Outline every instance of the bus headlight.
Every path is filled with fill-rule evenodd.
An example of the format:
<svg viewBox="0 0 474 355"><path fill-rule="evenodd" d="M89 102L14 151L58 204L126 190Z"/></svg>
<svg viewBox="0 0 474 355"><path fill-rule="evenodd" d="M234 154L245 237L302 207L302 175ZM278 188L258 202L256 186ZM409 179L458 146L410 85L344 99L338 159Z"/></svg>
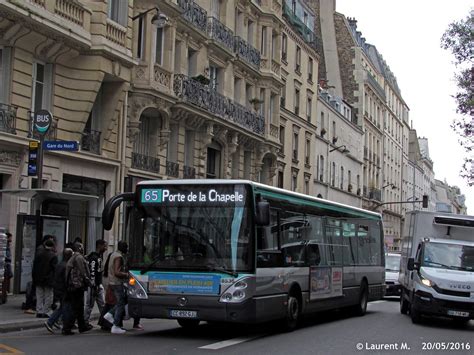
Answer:
<svg viewBox="0 0 474 355"><path fill-rule="evenodd" d="M140 299L148 299L148 296L145 290L138 280L131 274L129 274L129 279L127 283L128 292L128 296L133 298Z"/></svg>
<svg viewBox="0 0 474 355"><path fill-rule="evenodd" d="M250 297L250 293L248 289L248 279L241 279L229 287L221 296L219 301L225 303L239 303L245 300Z"/></svg>

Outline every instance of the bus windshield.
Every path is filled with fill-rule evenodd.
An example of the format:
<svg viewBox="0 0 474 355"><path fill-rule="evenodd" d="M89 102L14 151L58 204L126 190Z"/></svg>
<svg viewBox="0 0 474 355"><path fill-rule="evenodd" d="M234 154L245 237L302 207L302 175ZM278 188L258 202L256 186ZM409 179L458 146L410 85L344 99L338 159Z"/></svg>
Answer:
<svg viewBox="0 0 474 355"><path fill-rule="evenodd" d="M236 272L251 271L253 267L253 246L248 199L245 187L235 185L186 187L177 185L169 187L173 195L178 197L168 203L142 203L142 207L145 212L144 227L132 232L135 248L135 254L130 264L141 269L168 270L204 270L228 272ZM232 198L237 192L242 196L241 200ZM202 195L206 197L205 201L198 201ZM196 201L187 196L197 196Z"/></svg>

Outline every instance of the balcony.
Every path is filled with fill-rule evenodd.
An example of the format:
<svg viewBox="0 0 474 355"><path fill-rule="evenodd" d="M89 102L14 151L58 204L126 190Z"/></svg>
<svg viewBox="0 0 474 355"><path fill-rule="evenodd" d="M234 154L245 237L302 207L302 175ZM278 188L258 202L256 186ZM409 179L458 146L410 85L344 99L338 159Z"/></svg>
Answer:
<svg viewBox="0 0 474 355"><path fill-rule="evenodd" d="M293 12L285 1L283 4L283 15L288 22L295 31L298 32L305 42L311 47L315 50L317 50L318 44L318 40L316 36L312 30L305 25L303 21Z"/></svg>
<svg viewBox="0 0 474 355"><path fill-rule="evenodd" d="M1 103L0 104L0 131L13 134L16 134L16 117L17 107Z"/></svg>
<svg viewBox="0 0 474 355"><path fill-rule="evenodd" d="M183 12L182 16L191 24L198 29L205 33L206 33L208 25L207 16L207 11L201 7L191 0L178 0L177 2L179 6Z"/></svg>
<svg viewBox="0 0 474 355"><path fill-rule="evenodd" d="M159 173L160 171L160 160L157 158L133 152L132 153L132 162L131 166L132 168L155 173Z"/></svg>
<svg viewBox="0 0 474 355"><path fill-rule="evenodd" d="M207 85L201 83L182 74L174 74L174 94L183 101L194 105L218 117L235 124L253 133L263 136L265 132L265 126L264 117L257 113L235 102L212 89Z"/></svg>
<svg viewBox="0 0 474 355"><path fill-rule="evenodd" d="M179 177L179 164L175 162L169 161L167 161L166 164L166 175L171 177L175 177L175 178Z"/></svg>
<svg viewBox="0 0 474 355"><path fill-rule="evenodd" d="M259 51L239 36L234 36L234 50L238 58L240 58L254 68L258 70L260 67L261 56Z"/></svg>
<svg viewBox="0 0 474 355"><path fill-rule="evenodd" d="M171 84L172 74L168 71L160 66L155 64L150 65L138 65L133 68L133 82L134 86L139 87L145 86L146 88L151 87L158 90L168 92L171 94Z"/></svg>
<svg viewBox="0 0 474 355"><path fill-rule="evenodd" d="M207 32L210 38L217 42L227 50L233 53L234 49L234 35L233 31L228 28L215 17L208 17L208 23Z"/></svg>
<svg viewBox="0 0 474 355"><path fill-rule="evenodd" d="M81 150L96 154L100 154L101 131L91 130L85 130L82 135L81 144Z"/></svg>
<svg viewBox="0 0 474 355"><path fill-rule="evenodd" d="M186 166L183 166L183 179L195 179L196 171L194 167L188 166L184 165Z"/></svg>

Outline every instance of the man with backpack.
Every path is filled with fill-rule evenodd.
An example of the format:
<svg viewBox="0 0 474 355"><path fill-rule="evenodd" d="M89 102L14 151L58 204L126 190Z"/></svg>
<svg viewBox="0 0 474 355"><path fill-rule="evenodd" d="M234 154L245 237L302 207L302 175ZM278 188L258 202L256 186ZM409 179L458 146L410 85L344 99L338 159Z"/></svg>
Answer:
<svg viewBox="0 0 474 355"><path fill-rule="evenodd" d="M84 292L89 285L90 287L90 275L88 266L83 254L83 245L77 242L73 244L74 255L69 260L66 265L66 286L67 284L66 295L64 301L67 312L63 316L63 326L62 335L69 335L76 334L71 330L77 318L79 332L82 333L93 329L92 325L86 323L84 319Z"/></svg>
<svg viewBox="0 0 474 355"><path fill-rule="evenodd" d="M96 302L100 313L102 313L105 303L105 294L102 282L103 270L103 255L109 246L106 241L102 239L96 241L96 250L90 253L87 258L90 273L91 285L87 289L85 293L85 300L84 319L87 324L89 322L90 316L95 303Z"/></svg>

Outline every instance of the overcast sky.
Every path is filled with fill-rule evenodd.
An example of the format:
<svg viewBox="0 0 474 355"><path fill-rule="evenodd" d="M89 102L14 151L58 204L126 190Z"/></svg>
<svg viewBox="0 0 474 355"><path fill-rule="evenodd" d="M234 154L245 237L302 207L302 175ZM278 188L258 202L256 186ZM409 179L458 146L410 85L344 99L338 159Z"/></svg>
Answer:
<svg viewBox="0 0 474 355"><path fill-rule="evenodd" d="M434 163L435 178L460 187L461 191L465 196L469 214L474 215L474 187L469 187L459 174L466 152L460 147L456 135L449 126L456 115L456 105L452 96L456 91L456 85L453 78L456 68L453 63L454 58L450 52L440 48L440 39L450 23L466 18L474 5L474 0L454 0L449 2L434 0L336 0L336 11L348 17L356 17L358 29L370 44L375 45L395 75L403 97L410 110L410 118L419 137L428 137L430 156Z"/></svg>

